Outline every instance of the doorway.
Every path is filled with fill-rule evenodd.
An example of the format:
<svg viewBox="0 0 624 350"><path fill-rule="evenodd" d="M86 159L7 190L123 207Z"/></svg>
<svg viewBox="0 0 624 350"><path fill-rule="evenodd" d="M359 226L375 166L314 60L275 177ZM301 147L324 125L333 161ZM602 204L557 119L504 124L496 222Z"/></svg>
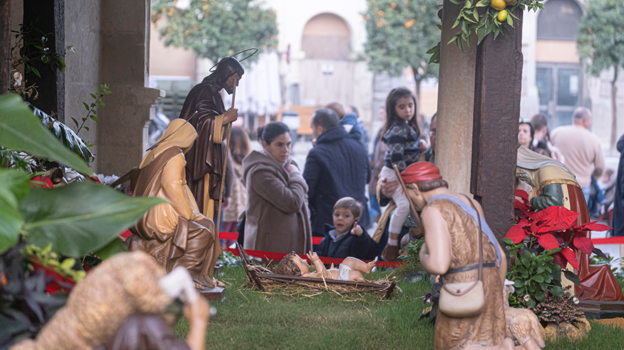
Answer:
<svg viewBox="0 0 624 350"><path fill-rule="evenodd" d="M555 127L572 124L572 115L574 110L582 99L581 80L582 79L581 68L579 64L549 63L542 63L538 62L536 69L536 83L539 95L539 107L540 113L545 115L548 121L548 125L550 130L554 129Z"/></svg>

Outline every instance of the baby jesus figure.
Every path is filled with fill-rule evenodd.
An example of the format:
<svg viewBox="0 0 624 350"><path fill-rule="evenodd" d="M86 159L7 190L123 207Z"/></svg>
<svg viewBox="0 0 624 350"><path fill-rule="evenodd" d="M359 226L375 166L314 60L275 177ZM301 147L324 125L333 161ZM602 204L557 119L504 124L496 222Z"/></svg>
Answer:
<svg viewBox="0 0 624 350"><path fill-rule="evenodd" d="M275 269L277 274L297 276L329 279L349 281L366 282L362 273L369 274L377 261L366 263L354 257L348 257L343 260L338 269L333 268L327 269L316 253L309 252L307 255L316 268L316 272L310 273L309 266L306 261L302 260L295 252L291 252L282 259Z"/></svg>

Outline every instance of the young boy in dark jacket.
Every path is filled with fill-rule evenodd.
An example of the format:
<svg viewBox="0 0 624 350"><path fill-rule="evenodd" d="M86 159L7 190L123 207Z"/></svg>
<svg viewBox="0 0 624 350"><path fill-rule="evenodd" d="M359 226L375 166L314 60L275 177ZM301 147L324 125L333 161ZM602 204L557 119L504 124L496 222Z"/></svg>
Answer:
<svg viewBox="0 0 624 350"><path fill-rule="evenodd" d="M345 197L338 200L334 206L333 211L333 226L329 224L324 224L325 232L325 236L318 246L315 252L320 256L335 258L340 258L353 257L364 260L371 260L375 258L378 249L377 244L369 235L364 228L358 225L358 221L362 212L362 205L357 201L350 197Z"/></svg>

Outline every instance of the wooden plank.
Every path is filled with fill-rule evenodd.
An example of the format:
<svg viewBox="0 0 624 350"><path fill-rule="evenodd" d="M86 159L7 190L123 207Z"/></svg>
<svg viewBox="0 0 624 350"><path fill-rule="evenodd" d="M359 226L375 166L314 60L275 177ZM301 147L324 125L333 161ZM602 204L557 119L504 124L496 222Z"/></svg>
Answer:
<svg viewBox="0 0 624 350"><path fill-rule="evenodd" d="M506 26L510 33L509 35L499 35L495 40L492 34L488 35L477 48L477 58L475 80L472 162L470 190L481 204L489 225L496 236L501 239L512 225L515 188L515 173L518 143L517 139L520 109L523 58L522 51L522 11L518 8L514 13L519 19L513 28Z"/></svg>
<svg viewBox="0 0 624 350"><path fill-rule="evenodd" d="M578 305L578 307L583 309L590 310L617 311L624 311L624 301L601 301L581 300Z"/></svg>
<svg viewBox="0 0 624 350"><path fill-rule="evenodd" d="M297 276L284 275L274 274L258 274L258 277L263 278L279 281L290 281L288 280L311 282L332 284L349 285L353 286L372 287L378 287L382 286L385 287L389 284L378 284L366 282L347 281L341 280L328 279L316 278Z"/></svg>

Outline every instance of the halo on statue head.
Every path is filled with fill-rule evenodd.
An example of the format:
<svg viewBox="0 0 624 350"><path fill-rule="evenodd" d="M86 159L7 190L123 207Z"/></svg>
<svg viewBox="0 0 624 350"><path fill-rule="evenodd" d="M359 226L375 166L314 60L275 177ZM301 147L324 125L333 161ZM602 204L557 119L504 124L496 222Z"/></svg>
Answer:
<svg viewBox="0 0 624 350"><path fill-rule="evenodd" d="M256 54L259 50L258 48L248 48L250 49L243 50L231 56L225 58L232 58L236 59L236 55L237 56L242 53L249 52L247 51L255 50L255 51L242 59L238 60L238 62L241 62L247 59ZM209 71L210 72L215 72L218 65L223 59L221 60L210 68Z"/></svg>

